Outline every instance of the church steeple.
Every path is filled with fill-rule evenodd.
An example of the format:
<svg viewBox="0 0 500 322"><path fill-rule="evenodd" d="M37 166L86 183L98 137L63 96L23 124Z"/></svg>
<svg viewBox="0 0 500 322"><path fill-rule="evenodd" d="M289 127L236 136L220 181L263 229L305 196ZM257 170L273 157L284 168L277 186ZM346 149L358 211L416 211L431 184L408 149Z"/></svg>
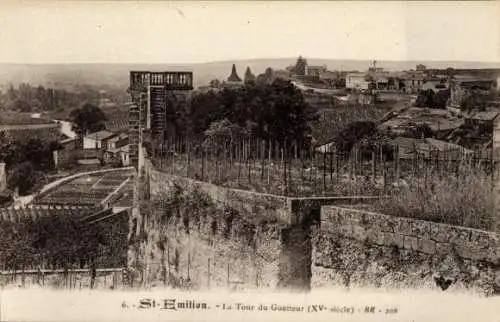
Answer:
<svg viewBox="0 0 500 322"><path fill-rule="evenodd" d="M255 82L256 78L256 77L251 71L250 67L247 67L244 77L244 82L248 84L248 83Z"/></svg>
<svg viewBox="0 0 500 322"><path fill-rule="evenodd" d="M241 82L242 80L238 75L236 69L235 64L233 64L232 69L231 75L227 78L228 82Z"/></svg>

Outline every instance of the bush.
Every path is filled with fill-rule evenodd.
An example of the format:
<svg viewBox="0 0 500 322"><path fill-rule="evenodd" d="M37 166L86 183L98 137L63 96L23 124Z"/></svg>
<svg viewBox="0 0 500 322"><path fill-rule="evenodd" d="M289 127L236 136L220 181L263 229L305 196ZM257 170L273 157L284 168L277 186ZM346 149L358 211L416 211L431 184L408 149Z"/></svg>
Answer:
<svg viewBox="0 0 500 322"><path fill-rule="evenodd" d="M449 174L445 177L434 176L428 175L428 179L420 178L409 178L410 184L402 188L389 198L377 201L374 206L377 211L393 216L406 217L485 230L493 230L491 179L487 174L474 171L464 177Z"/></svg>
<svg viewBox="0 0 500 322"><path fill-rule="evenodd" d="M355 144L361 140L366 137L374 136L377 132L376 123L369 121L358 121L350 124L343 130L339 133L335 141L338 149L344 153L351 151Z"/></svg>
<svg viewBox="0 0 500 322"><path fill-rule="evenodd" d="M7 184L9 189L13 190L17 187L19 190L19 194L22 195L29 193L30 189L34 186L37 181L35 169L32 163L28 161L22 163L15 166L14 167L9 174Z"/></svg>

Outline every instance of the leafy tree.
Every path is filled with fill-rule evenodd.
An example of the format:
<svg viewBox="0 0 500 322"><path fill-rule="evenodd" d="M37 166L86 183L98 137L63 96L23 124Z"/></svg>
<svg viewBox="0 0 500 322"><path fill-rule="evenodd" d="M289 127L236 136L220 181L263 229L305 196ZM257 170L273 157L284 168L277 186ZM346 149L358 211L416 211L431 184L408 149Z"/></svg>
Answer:
<svg viewBox="0 0 500 322"><path fill-rule="evenodd" d="M268 67L263 74L258 75L256 79L256 82L262 85L268 85L272 84L276 77L275 78L274 72L272 68Z"/></svg>
<svg viewBox="0 0 500 322"><path fill-rule="evenodd" d="M309 122L317 118L316 110L306 103L302 94L291 82L276 78L272 84L262 84L250 85L236 89L225 89L219 93L212 92L200 94L194 97L192 101L190 118L192 122L192 130L194 135L203 136L205 132L213 122L226 120L231 124L244 128L253 137L267 140L268 139L281 142L294 140L298 142L304 142L308 140L311 133Z"/></svg>
<svg viewBox="0 0 500 322"><path fill-rule="evenodd" d="M31 162L26 161L22 163L14 166L8 175L7 184L8 188L13 190L17 187L19 190L19 194L23 195L28 193L31 188L33 187L37 180L35 170L35 168Z"/></svg>
<svg viewBox="0 0 500 322"><path fill-rule="evenodd" d="M22 99L17 99L14 103L14 109L24 113L26 112L30 112L32 111L32 107L26 100Z"/></svg>
<svg viewBox="0 0 500 322"><path fill-rule="evenodd" d="M8 170L14 166L27 161L30 161L36 170L41 170L43 171L52 169L53 165L53 151L63 148L59 142L55 141L46 142L38 138L31 138L26 141L18 141L11 140L4 134L0 134L0 159L5 162Z"/></svg>
<svg viewBox="0 0 500 322"><path fill-rule="evenodd" d="M417 98L415 106L420 107L425 107L442 109L446 108L446 105L451 93L449 89L443 90L438 91L437 93L431 89L426 90L422 90L417 94Z"/></svg>
<svg viewBox="0 0 500 322"><path fill-rule="evenodd" d="M486 106L489 99L488 96L481 93L473 90L474 91L469 92L461 104L461 109L468 112L471 112L475 110L478 111L482 111L486 110Z"/></svg>
<svg viewBox="0 0 500 322"><path fill-rule="evenodd" d="M377 128L375 123L370 121L358 121L356 122L350 123L347 127L338 134L335 140L336 145L340 152L347 153L351 151L352 149L358 142L367 137L373 136L377 134Z"/></svg>
<svg viewBox="0 0 500 322"><path fill-rule="evenodd" d="M417 125L409 127L405 132L404 136L407 137L419 139L422 138L427 138L435 136L432 130L429 126L428 124L417 124Z"/></svg>
<svg viewBox="0 0 500 322"><path fill-rule="evenodd" d="M81 138L91 132L99 131L105 129L105 121L107 121L107 118L103 111L98 107L94 105L87 103L83 107L75 109L70 113L70 118L73 124L73 129Z"/></svg>
<svg viewBox="0 0 500 322"><path fill-rule="evenodd" d="M205 138L204 145L209 148L216 146L220 146L220 144L225 143L229 145L236 141L236 142L240 139L248 137L248 133L247 129L240 126L232 123L226 119L221 120L213 122L210 126L205 132Z"/></svg>
<svg viewBox="0 0 500 322"><path fill-rule="evenodd" d="M416 71L425 72L427 68L426 67L426 66L422 64L418 64L416 67Z"/></svg>

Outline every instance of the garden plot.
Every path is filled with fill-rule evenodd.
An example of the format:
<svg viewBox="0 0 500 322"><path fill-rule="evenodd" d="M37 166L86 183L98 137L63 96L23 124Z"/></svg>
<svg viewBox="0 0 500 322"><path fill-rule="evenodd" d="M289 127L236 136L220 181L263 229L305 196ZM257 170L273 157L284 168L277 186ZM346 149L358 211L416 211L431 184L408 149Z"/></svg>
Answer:
<svg viewBox="0 0 500 322"><path fill-rule="evenodd" d="M98 204L119 187L133 174L129 171L124 171L122 172L117 172L94 174L80 177L63 184L37 201L38 204L80 205L94 205Z"/></svg>

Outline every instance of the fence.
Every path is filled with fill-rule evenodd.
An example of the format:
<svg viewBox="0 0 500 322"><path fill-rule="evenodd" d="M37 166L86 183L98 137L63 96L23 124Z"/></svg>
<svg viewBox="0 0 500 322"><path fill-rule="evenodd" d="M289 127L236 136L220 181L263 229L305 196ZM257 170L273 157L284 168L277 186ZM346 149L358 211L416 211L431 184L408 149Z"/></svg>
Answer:
<svg viewBox="0 0 500 322"><path fill-rule="evenodd" d="M227 141L223 140L204 142L182 138L175 139L171 138L160 144L153 144L148 153L157 169L176 175L229 187L282 195L302 197L309 196L368 195L386 194L406 181L418 180L430 180L436 176L443 177L451 174L458 177L464 177L473 172L481 171L491 175L494 163L490 151L435 150L423 151L417 147L409 148L391 144L355 148L350 153L344 154L333 149L324 151L294 142L276 142L251 139Z"/></svg>
<svg viewBox="0 0 500 322"><path fill-rule="evenodd" d="M125 288L129 285L127 269L117 268L108 268L102 269L91 270L93 269L43 270L0 271L0 284L2 288L15 287L27 288L34 287L42 287L64 289L94 289L98 288L113 289Z"/></svg>

